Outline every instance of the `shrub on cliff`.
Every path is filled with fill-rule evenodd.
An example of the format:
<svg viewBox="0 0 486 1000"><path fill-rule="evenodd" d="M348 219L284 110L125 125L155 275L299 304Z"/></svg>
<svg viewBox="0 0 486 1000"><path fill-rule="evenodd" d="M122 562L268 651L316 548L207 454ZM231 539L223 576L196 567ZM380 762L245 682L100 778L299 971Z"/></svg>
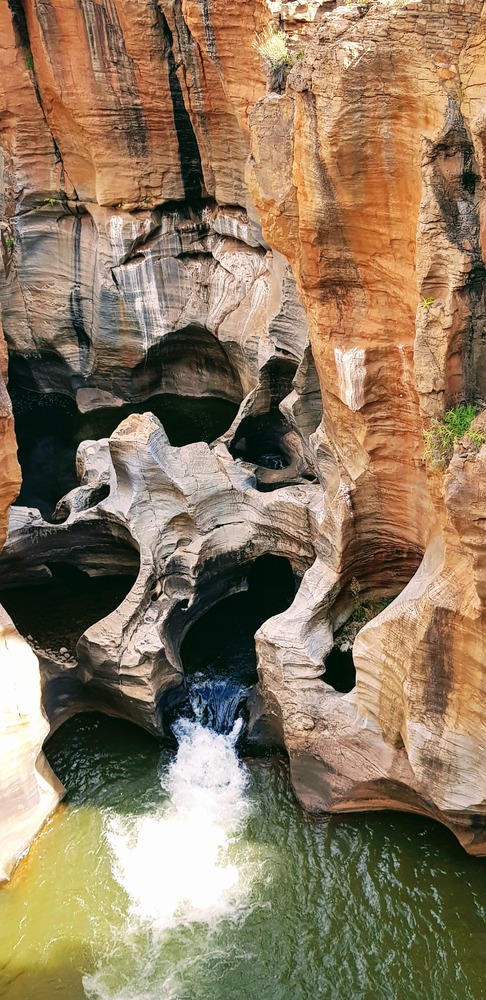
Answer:
<svg viewBox="0 0 486 1000"><path fill-rule="evenodd" d="M424 432L424 440L425 444L424 455L426 462L434 467L445 468L449 463L453 453L455 443L461 439L469 430L471 424L477 413L475 406L468 405L455 408L446 412L442 421L434 418L431 422L429 429ZM485 441L484 435L474 430L468 434L471 450L478 450Z"/></svg>
<svg viewBox="0 0 486 1000"><path fill-rule="evenodd" d="M286 78L294 60L288 48L285 34L280 30L273 30L267 34L259 36L256 40L255 45L267 68L269 89L281 94L284 89Z"/></svg>

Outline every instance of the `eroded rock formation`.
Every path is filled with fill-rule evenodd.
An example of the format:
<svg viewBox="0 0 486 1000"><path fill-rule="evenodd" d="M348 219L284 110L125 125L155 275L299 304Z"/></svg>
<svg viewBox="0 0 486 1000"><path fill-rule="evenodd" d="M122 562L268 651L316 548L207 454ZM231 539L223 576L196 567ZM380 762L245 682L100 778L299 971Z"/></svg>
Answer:
<svg viewBox="0 0 486 1000"><path fill-rule="evenodd" d="M486 406L483 201L485 89L480 70L486 44L483 0L417 0L360 4L274 2L49 0L12 0L0 10L4 66L0 130L3 154L1 303L24 482L0 564L3 588L47 578L56 565L70 562L89 574L138 574L119 608L86 631L68 659L40 650L43 696L52 726L82 708L100 707L163 733L165 708L180 696L183 678L179 647L191 623L230 590L244 587L249 565L264 552L287 557L301 583L291 608L263 624L257 635L260 684L267 711L289 751L294 787L303 804L314 809L408 808L447 822L470 851L486 850L483 548L485 448L466 437L444 468L425 468L422 429L458 403ZM268 91L257 39L272 26L283 29L295 64L277 92ZM353 642L356 685L333 683L344 628L351 643L364 606L377 612Z"/></svg>
<svg viewBox="0 0 486 1000"><path fill-rule="evenodd" d="M42 745L49 731L49 724L41 707L39 665L36 656L18 633L11 620L0 606L0 881L8 876L19 855L26 850L47 817L58 803L62 789L42 753ZM0 325L0 546L5 538L9 505L15 498L20 488L20 469L17 461L12 412L6 386L6 350Z"/></svg>
<svg viewBox="0 0 486 1000"><path fill-rule="evenodd" d="M192 622L222 597L245 587L249 567L263 553L285 556L300 578L313 560L316 510L320 503L319 487L305 482L264 493L258 491L256 478L247 465L233 460L223 443L211 450L204 442L173 449L160 424L152 414L129 416L110 438L110 496L88 511L78 506L74 490L71 513L62 524L48 525L34 510L14 509L8 543L0 559L2 579L11 586L41 579L60 563L72 562L89 574L129 572L139 563L138 577L124 602L109 616L85 632L77 645L77 665L42 656L45 705L53 726L80 709L102 707L138 722L156 733L164 733L163 714L171 689L180 687L183 675L180 657L181 642ZM87 446L84 462L93 459L92 474L96 469L99 449Z"/></svg>
<svg viewBox="0 0 486 1000"><path fill-rule="evenodd" d="M312 568L293 607L295 632L304 617L303 604L312 609L312 628L300 629L300 648L285 648L282 621L265 625L259 639L263 683L281 720L299 796L309 807L339 809L402 805L437 815L450 824L469 850L484 851L483 725L482 606L480 571L483 449L478 455L465 443L447 472L424 471L422 430L430 418L465 400L484 406L484 267L481 248L482 197L480 193L483 120L476 65L484 40L483 3L445 4L422 2L392 8L373 3L366 11L342 8L323 20L309 44L304 61L291 72L285 97L268 96L252 114L253 154L249 171L250 188L268 241L277 248L285 246L308 315L313 352L323 393L323 424L314 439L317 463L322 455L327 485L321 530L333 544L332 559ZM336 697L317 678L340 624L352 577L363 587L396 584L412 573L422 550L426 552L414 578L394 602L359 633L354 648L357 684L354 692ZM279 174L274 162L277 135L281 137Z"/></svg>

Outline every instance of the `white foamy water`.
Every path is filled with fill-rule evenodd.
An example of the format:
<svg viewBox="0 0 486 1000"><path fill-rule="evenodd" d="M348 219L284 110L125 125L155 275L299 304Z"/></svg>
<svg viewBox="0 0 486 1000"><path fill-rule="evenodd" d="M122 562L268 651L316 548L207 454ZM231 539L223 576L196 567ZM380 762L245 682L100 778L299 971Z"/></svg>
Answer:
<svg viewBox="0 0 486 1000"><path fill-rule="evenodd" d="M83 979L86 996L92 998L152 1000L155 995L163 1000L177 997L177 986L159 983L155 994L149 989L145 991L143 982L163 943L164 934L180 925L203 922L214 930L222 919L234 918L242 912L249 885L228 857L228 850L241 828L249 810L246 796L247 772L236 756L235 746L243 721L237 720L230 735L221 735L197 723L181 718L174 727L179 744L178 752L160 784L170 797L151 813L140 817L112 816L106 820L106 836L111 850L113 875L129 896L129 925L126 930L125 943L131 951L129 938L142 928L150 932L150 954L141 955L144 970L133 969L133 980L120 990L107 987L106 973L111 980L109 967Z"/></svg>
<svg viewBox="0 0 486 1000"><path fill-rule="evenodd" d="M225 850L246 816L247 806L244 794L247 778L234 750L240 722L229 736L217 734L195 722L180 720L175 728L180 747L162 785L170 794L170 804L157 813L139 818L134 824L120 816L111 821L107 835L114 857L114 875L130 897L130 912L159 930L167 929L180 922L202 921L209 922L224 915L230 915L238 899L238 870L225 859Z"/></svg>

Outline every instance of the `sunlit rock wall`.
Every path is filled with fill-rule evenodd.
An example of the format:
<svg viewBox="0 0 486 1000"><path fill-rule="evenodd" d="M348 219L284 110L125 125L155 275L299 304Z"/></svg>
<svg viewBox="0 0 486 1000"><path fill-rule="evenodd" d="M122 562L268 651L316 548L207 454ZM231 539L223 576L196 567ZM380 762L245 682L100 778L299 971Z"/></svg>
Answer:
<svg viewBox="0 0 486 1000"><path fill-rule="evenodd" d="M62 788L49 767L41 750L42 744L49 731L49 725L41 707L40 677L38 660L25 641L21 638L12 622L0 606L0 881L8 876L19 855L28 848L32 839L58 802ZM20 471L17 460L16 446L11 408L6 386L6 350L0 326L0 547L5 539L9 506L16 496L20 486Z"/></svg>
<svg viewBox="0 0 486 1000"><path fill-rule="evenodd" d="M19 514L1 563L12 576L35 565L29 545L35 535L54 547L93 520L127 532L145 556L139 590L118 619L126 630L122 653L101 623L80 644L79 683L109 691L121 676L127 714L155 729L157 702L166 680L177 682L179 635L164 632L164 611L178 588L192 600L201 580L212 581L205 600L217 600L210 555L249 559L257 543L286 551L286 516L296 519L304 576L292 608L263 625L256 640L265 702L289 748L294 786L303 803L314 809L408 807L447 821L469 850L484 851L483 558L483 453L464 441L446 470L425 469L422 428L461 401L485 406L483 212L485 89L482 77L486 42L482 0L417 0L350 5L181 0L11 1L0 8L2 50L0 137L3 157L1 294L3 323L11 355L12 385L67 394L83 412L149 399L155 393L224 398L239 408L232 426L197 457L196 473L180 486L177 458L146 418L124 424L109 445L116 460L101 484L109 495L100 507L87 481L60 503L58 527L46 526L38 514ZM271 480L254 464L239 470L238 426L280 407L295 434L288 476ZM185 515L173 529L180 534L181 561L160 555L157 538L136 508L146 494L142 469L153 445L168 475L149 503L164 505L164 491L177 496ZM340 630L355 612L358 601L396 599L360 632L355 643L356 688L344 695L325 683L326 662ZM266 72L255 43L270 24L283 26L295 62L282 93L267 92ZM240 525L251 522L250 545L221 543L213 500L192 516L189 538L186 506L213 476L212 499ZM268 515L273 508L281 538L271 537ZM309 474L320 480L319 511ZM286 370L285 395L274 387ZM226 475L237 483L226 498ZM127 636L144 636L132 649Z"/></svg>
<svg viewBox="0 0 486 1000"><path fill-rule="evenodd" d="M285 95L267 95L252 112L252 152L247 177L267 241L288 255L309 320L311 344L323 394L323 423L313 440L326 491L321 529L331 554L309 572L292 609L277 622L264 624L259 636L261 677L291 750L294 785L303 802L313 808L405 807L428 812L450 823L468 850L483 852L485 803L484 620L482 588L483 452L463 441L446 472L424 469L422 431L430 419L463 402L485 405L483 216L484 108L486 93L478 67L483 63L485 40L483 4L474 0L462 4L424 1L407 4L380 4L338 9L321 19L300 63L292 70ZM334 636L355 604L349 589L354 577L364 601L368 592L396 594L413 577L396 600L360 632L354 646L357 688L341 697L319 679ZM300 640L292 646L280 639L286 626Z"/></svg>

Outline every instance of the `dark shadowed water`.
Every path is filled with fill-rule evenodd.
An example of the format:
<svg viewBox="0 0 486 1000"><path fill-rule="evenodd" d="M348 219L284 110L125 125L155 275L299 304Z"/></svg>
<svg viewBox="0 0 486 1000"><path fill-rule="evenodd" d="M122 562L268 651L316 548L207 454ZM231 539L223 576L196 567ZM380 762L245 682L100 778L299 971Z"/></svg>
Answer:
<svg viewBox="0 0 486 1000"><path fill-rule="evenodd" d="M479 1000L486 995L486 862L467 857L447 830L429 821L397 814L313 819L301 812L291 793L286 762L278 757L239 762L230 736L219 736L195 723L183 722L177 754L125 722L86 714L65 724L49 742L48 757L69 791L64 807L51 819L8 887L0 893L0 997L15 1000L92 997L122 1000L423 1000Z"/></svg>

